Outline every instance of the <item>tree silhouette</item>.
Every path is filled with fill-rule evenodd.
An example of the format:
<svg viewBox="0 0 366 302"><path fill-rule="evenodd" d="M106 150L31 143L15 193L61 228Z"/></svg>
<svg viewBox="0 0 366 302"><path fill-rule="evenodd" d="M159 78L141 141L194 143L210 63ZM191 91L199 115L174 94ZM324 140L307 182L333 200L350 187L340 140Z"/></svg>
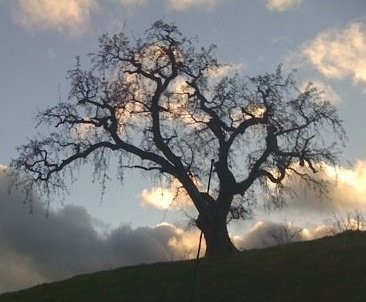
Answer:
<svg viewBox="0 0 366 302"><path fill-rule="evenodd" d="M203 232L207 247L206 255L235 253L237 250L230 240L227 229L228 220L247 216L253 198L260 190L276 204L280 203L286 188L286 178L295 176L324 192L326 183L314 175L323 163L335 163L337 152L336 146L345 140L341 121L334 106L310 83L304 90L297 89L292 73L284 76L280 66L274 73L243 78L238 75L218 76L229 66L220 64L213 53L215 47L196 48L193 40L184 36L174 24L157 21L139 38L130 38L123 33L112 35L105 34L100 39L99 51L91 55L91 65L83 70L80 60L68 75L71 85L68 100L41 112L36 117L38 124L47 127L48 133L19 147L19 155L11 165L17 176L17 181L30 192L35 188L43 192L52 192L66 189L66 181L76 168L88 161L93 161L96 173L100 173L103 185L114 155L118 159L120 172L129 169L140 169L143 173L152 172L178 180L199 213L196 224ZM208 193L200 185L206 181L212 159L214 163L212 189Z"/></svg>

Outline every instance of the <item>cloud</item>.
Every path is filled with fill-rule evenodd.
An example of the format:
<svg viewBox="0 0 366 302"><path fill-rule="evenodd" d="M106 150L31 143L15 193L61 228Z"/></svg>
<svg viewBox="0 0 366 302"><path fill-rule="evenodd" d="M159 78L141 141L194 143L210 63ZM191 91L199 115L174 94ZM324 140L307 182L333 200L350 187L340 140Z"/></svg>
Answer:
<svg viewBox="0 0 366 302"><path fill-rule="evenodd" d="M294 178L292 183L287 183L295 189L298 195L289 199L287 203L287 211L305 214L308 216L329 216L330 213L335 212L345 213L354 211L356 208L361 212L366 212L366 160L358 160L352 167L348 168L340 166L336 167L325 165L323 171L319 171L318 174L329 182L329 193L327 197L320 198L318 194L312 191L311 188L300 186Z"/></svg>
<svg viewBox="0 0 366 302"><path fill-rule="evenodd" d="M302 229L293 225L289 224L287 225L279 223L272 222L258 221L253 227L243 238L238 240L240 246L245 249L261 248L271 246L303 240L301 233ZM291 239L288 239L288 242L285 242L285 233L293 235Z"/></svg>
<svg viewBox="0 0 366 302"><path fill-rule="evenodd" d="M76 274L85 273L128 265L183 259L194 256L199 236L198 231L186 232L170 224L165 223L151 227L139 227L134 229L127 225L110 230L106 229L102 232L96 230L100 223L90 216L84 208L77 206L69 205L55 212L50 210L48 217L46 217L46 207L37 198L33 201L31 214L29 213L30 207L22 203L23 195L19 192L14 190L10 196L7 192L9 181L6 172L0 171L0 292L15 290L37 284L66 278Z"/></svg>
<svg viewBox="0 0 366 302"><path fill-rule="evenodd" d="M7 166L0 165L0 292L20 289L40 283L62 279L77 274L136 264L194 258L197 250L199 233L197 229L188 232L171 224L163 223L152 227L144 226L135 228L125 225L112 229L103 228L101 232L96 230L100 224L81 207L69 205L57 211L50 211L46 218L47 207L38 199L33 200L31 215L29 212L30 208L22 203L23 195L15 189L10 196L7 191L9 180L7 174ZM289 202L289 209L294 209L311 216L313 212L327 214L332 210L343 212L352 211L357 208L362 212L366 211L366 159L349 168L341 167L326 167L323 173L334 185L329 200L309 199L305 201L299 198ZM234 243L241 249L258 248L293 241L314 239L328 234L329 228L324 225L306 228L287 221L259 221L247 234L232 236ZM298 214L288 211L295 220Z"/></svg>
<svg viewBox="0 0 366 302"><path fill-rule="evenodd" d="M181 11L186 10L192 8L202 8L209 9L215 6L217 2L217 0L167 0L170 7L177 11Z"/></svg>
<svg viewBox="0 0 366 302"><path fill-rule="evenodd" d="M331 193L331 197L335 206L337 210L344 211L351 211L355 209L366 211L366 160L359 160L350 168L346 168L341 166L335 167L327 167L326 172L329 178L335 185L334 189Z"/></svg>
<svg viewBox="0 0 366 302"><path fill-rule="evenodd" d="M328 84L324 82L319 80L314 80L316 81L311 81L312 85L316 88L318 89L318 91L322 93L323 98L334 104L336 104L340 102L341 100L341 98L339 94ZM308 82L305 82L299 87L300 91L304 91L308 84Z"/></svg>
<svg viewBox="0 0 366 302"><path fill-rule="evenodd" d="M243 66L245 65L238 63L240 64L230 64L222 65L218 67L208 69L205 74L206 75L212 80L222 79L223 78L227 76L231 76L238 72L243 71L245 67Z"/></svg>
<svg viewBox="0 0 366 302"><path fill-rule="evenodd" d="M305 44L302 50L302 55L323 75L328 78L335 79L341 79L349 77L356 83L366 83L366 23L364 22L358 21L350 23L345 29L332 29L319 33L315 39Z"/></svg>
<svg viewBox="0 0 366 302"><path fill-rule="evenodd" d="M189 209L193 209L193 204L187 193L175 179L170 185L161 187L153 187L149 189L144 189L141 193L140 198L142 205L153 208L157 210L165 210L170 209L174 210Z"/></svg>
<svg viewBox="0 0 366 302"><path fill-rule="evenodd" d="M157 187L154 187L150 189L144 189L141 194L141 201L143 205L149 206L154 208L158 210L166 210L172 207L174 207L173 202L174 204L174 194L169 190Z"/></svg>
<svg viewBox="0 0 366 302"><path fill-rule="evenodd" d="M95 0L18 0L13 2L13 11L12 15L15 22L27 29L34 30L54 30L63 33L67 33L71 35L77 35L83 33L87 28L90 18L91 12L97 8L97 4Z"/></svg>
<svg viewBox="0 0 366 302"><path fill-rule="evenodd" d="M252 227L248 233L241 237L239 236L234 237L234 243L242 249L248 249L261 248L300 241L312 240L329 234L329 227L325 225L321 225L310 228L305 228L285 219L282 221L259 221Z"/></svg>
<svg viewBox="0 0 366 302"><path fill-rule="evenodd" d="M299 7L302 2L302 0L266 0L266 7L271 10L275 11L282 12Z"/></svg>

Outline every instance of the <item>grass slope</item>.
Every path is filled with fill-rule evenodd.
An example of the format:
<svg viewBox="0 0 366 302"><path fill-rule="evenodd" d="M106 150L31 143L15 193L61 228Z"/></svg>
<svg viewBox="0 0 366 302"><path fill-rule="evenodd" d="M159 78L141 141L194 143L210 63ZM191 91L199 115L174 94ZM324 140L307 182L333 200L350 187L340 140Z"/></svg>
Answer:
<svg viewBox="0 0 366 302"><path fill-rule="evenodd" d="M218 257L201 260L199 264L194 301L265 301L276 302L329 301L333 302L358 301L366 301L366 232L346 232L337 236L333 237L258 250L253 250L230 257ZM41 285L26 290L0 295L0 302L27 302L32 301L63 302L74 301L81 302L86 301L90 302L103 301L109 302L120 301L160 301L189 301L195 262L189 260L181 262L161 263L122 268L114 270L78 276L64 281Z"/></svg>

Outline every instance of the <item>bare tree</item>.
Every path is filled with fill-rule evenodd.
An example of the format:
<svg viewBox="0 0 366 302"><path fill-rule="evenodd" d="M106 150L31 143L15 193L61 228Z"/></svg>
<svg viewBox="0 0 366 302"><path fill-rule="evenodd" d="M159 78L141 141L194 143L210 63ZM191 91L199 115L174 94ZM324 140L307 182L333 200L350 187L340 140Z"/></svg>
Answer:
<svg viewBox="0 0 366 302"><path fill-rule="evenodd" d="M289 221L285 218L280 223L272 225L266 233L264 237L264 241L269 238L270 242L271 243L268 243L264 242L264 244L268 246L273 245L273 243L277 245L283 245L291 243L296 241L300 241L304 238L301 235L303 228L296 225L293 222Z"/></svg>
<svg viewBox="0 0 366 302"><path fill-rule="evenodd" d="M366 228L366 220L363 213L358 209L356 209L351 212L348 212L343 215L336 212L331 212L328 217L329 233L335 235L347 231L364 231Z"/></svg>
<svg viewBox="0 0 366 302"><path fill-rule="evenodd" d="M49 131L46 135L38 137L19 147L19 156L10 165L17 175L18 183L30 191L34 188L42 192L57 192L66 188L68 176L82 164L91 160L104 188L113 155L118 159L120 172L130 169L140 169L144 173L154 173L176 179L188 195L199 214L195 224L203 231L207 246L206 255L235 253L237 250L230 240L227 228L228 220L247 216L257 194L260 189L277 205L281 205L287 178L295 176L324 193L326 189L326 182L314 176L323 163L333 164L336 159L337 143L343 143L344 132L335 108L311 83L302 91L297 89L292 73L284 77L280 66L274 73L242 78L238 75L217 77L221 70L228 65L220 65L213 53L215 46L196 49L193 40L184 36L175 25L157 21L138 39L132 39L123 33L112 35L105 34L100 39L99 51L91 55L91 67L84 69L79 60L68 76L71 86L69 99L37 114L38 125L46 126ZM208 194L200 184L205 183L212 159L215 162L211 190Z"/></svg>

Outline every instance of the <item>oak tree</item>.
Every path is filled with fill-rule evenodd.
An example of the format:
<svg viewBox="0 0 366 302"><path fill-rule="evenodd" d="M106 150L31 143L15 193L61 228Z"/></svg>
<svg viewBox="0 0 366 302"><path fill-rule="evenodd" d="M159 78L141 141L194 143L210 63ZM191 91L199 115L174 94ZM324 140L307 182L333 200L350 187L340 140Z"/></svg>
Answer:
<svg viewBox="0 0 366 302"><path fill-rule="evenodd" d="M311 82L304 88L298 90L292 73L284 75L280 67L273 73L262 74L254 77L243 77L237 74L224 75L230 65L220 64L214 54L215 46L195 47L196 41L183 35L176 26L160 20L155 22L139 39L121 33L112 35L106 34L100 38L98 51L92 54L89 67L83 68L79 60L69 73L70 87L69 98L39 113L36 117L38 125L47 127L46 134L38 136L19 147L19 155L12 163L18 182L30 190L35 188L43 192L51 192L66 189L67 179L78 166L91 161L97 172L107 177L112 158L116 156L121 171L128 169L138 169L145 173L156 173L176 180L186 192L198 213L196 225L203 232L207 247L206 255L229 254L237 251L228 234L227 224L229 220L247 216L254 195L267 196L274 204L279 203L287 187L287 179L294 176L322 191L326 190L324 181L315 174L324 163L333 164L337 155L337 147L344 139L342 124L335 108ZM211 189L208 193L202 185L206 181L212 159L214 166Z"/></svg>

